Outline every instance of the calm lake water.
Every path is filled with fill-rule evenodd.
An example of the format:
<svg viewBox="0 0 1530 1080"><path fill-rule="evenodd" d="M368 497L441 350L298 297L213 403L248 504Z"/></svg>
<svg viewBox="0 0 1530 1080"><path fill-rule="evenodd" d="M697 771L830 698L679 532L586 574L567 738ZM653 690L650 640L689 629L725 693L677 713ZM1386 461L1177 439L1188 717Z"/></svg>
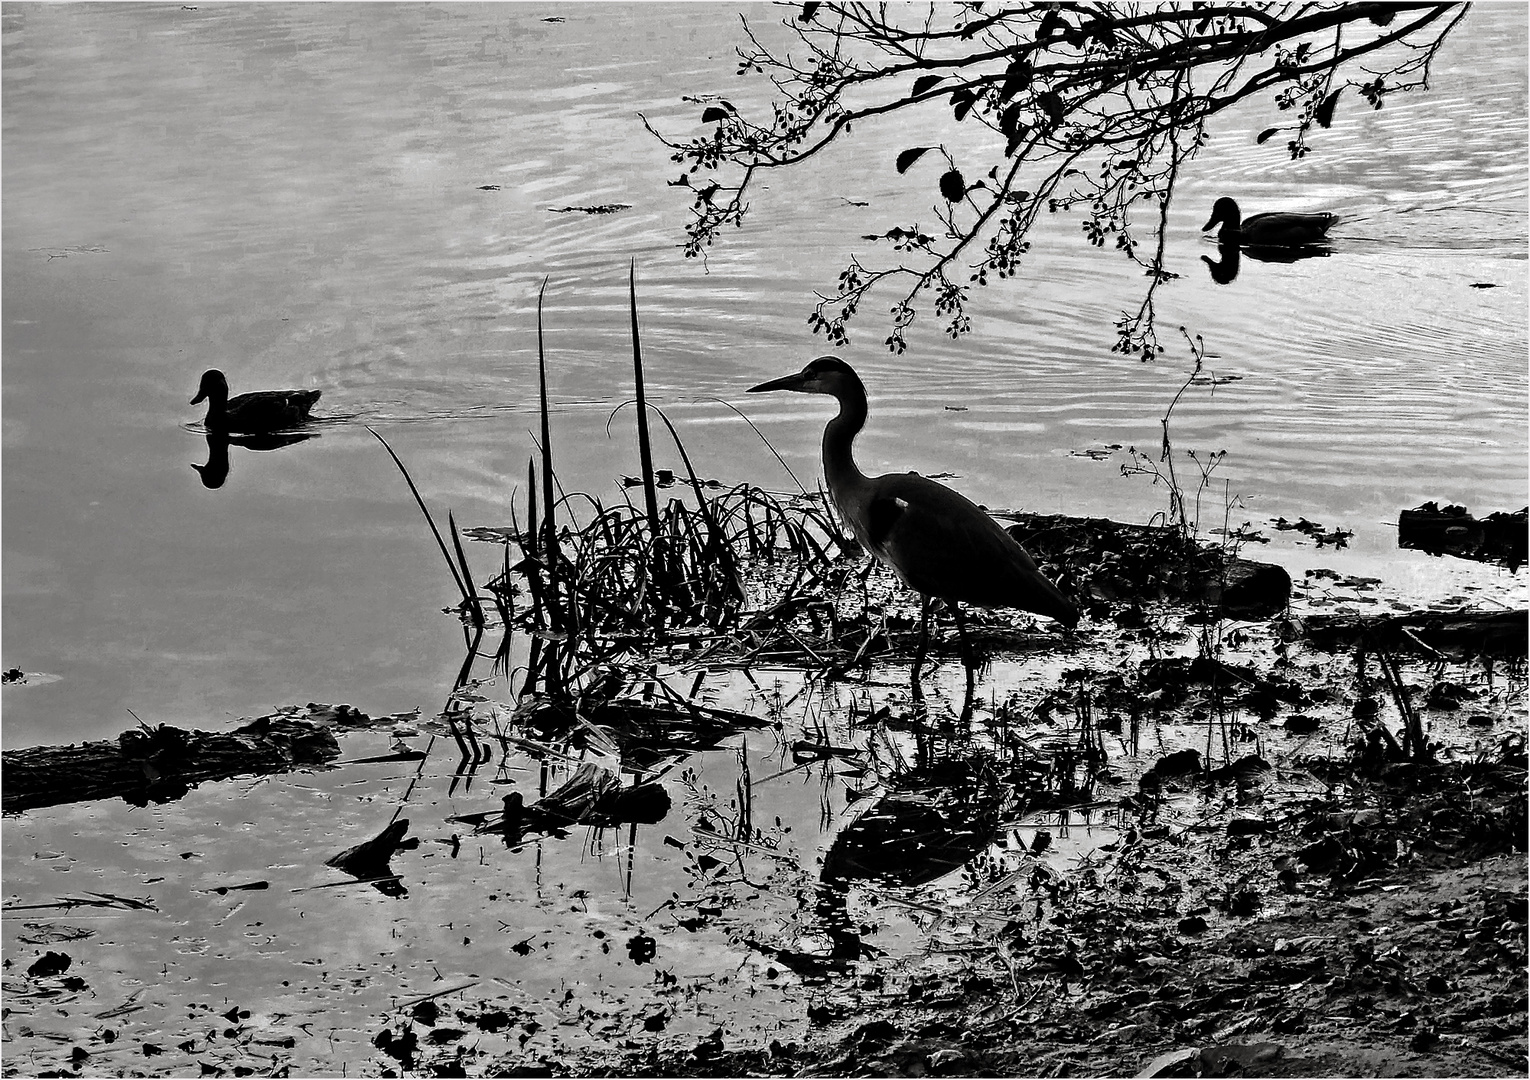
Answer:
<svg viewBox="0 0 1530 1080"><path fill-rule="evenodd" d="M907 191L891 166L897 151L941 138L913 127L873 129L800 175L768 178L746 229L728 236L704 266L679 254L688 203L664 183L680 173L637 116L679 136L696 132L701 106L681 96L723 93L744 108L762 98L732 75L739 9L714 5L7 5L3 20L3 665L54 678L4 691L4 743L8 748L114 736L133 720L214 729L292 702L348 702L373 713L439 709L462 659L451 581L398 472L364 424L387 436L434 509L466 526L508 524L534 444L537 289L542 286L561 482L610 500L635 464L629 410L607 419L631 392L626 273L636 260L649 396L669 411L703 475L787 489L789 479L724 400L748 413L806 483L815 476L824 402L743 392L828 350L806 327L814 289L830 287L860 235L930 215L933 190ZM1071 217L1044 222L1023 278L975 294L975 334L954 345L930 321L903 356L887 355L878 297L842 353L869 383L873 416L858 449L866 470L919 469L992 506L1148 520L1165 492L1086 453L1118 444L1157 448L1160 418L1191 366L1175 327L1204 337L1212 373L1237 380L1188 393L1173 416L1176 446L1229 453L1217 475L1273 542L1253 557L1383 576L1393 594L1421 604L1468 596L1524 603L1520 577L1395 549L1396 512L1434 498L1490 513L1527 502L1527 17L1521 5L1478 6L1440 53L1432 88L1370 113L1346 106L1300 164L1252 135L1277 120L1268 102L1235 111L1185 178L1171 215L1172 282L1157 301L1167 354L1150 367L1110 353L1113 319L1140 299L1141 270L1087 245ZM409 777L358 793L333 773L286 787L292 816L276 822L212 789L129 822L119 808L70 808L6 823L8 871L48 846L110 890L172 872L209 889L235 870L309 862L307 822L359 801L397 802ZM389 900L311 904L305 933L329 935L333 964L295 977L284 944L261 936L295 915L277 893L249 898L234 945L200 924L203 901L186 893L165 914L201 929L178 945L178 980L326 987L306 1008L385 1008L374 959L400 947L416 975L462 937L462 927L422 915L403 947ZM227 482L211 490L188 465L209 460L191 398L203 368L224 368L234 390L320 388L318 438L273 452L231 448ZM1199 227L1220 194L1255 209L1327 209L1341 214L1332 256L1286 265L1246 261L1231 285L1212 280ZM542 872L532 881L483 863L457 896L500 890L567 919L575 884L593 921L622 873L611 859ZM1349 550L1319 552L1267 527L1276 515L1354 530ZM671 887L657 878L626 903L632 927ZM810 826L817 792L776 795ZM439 829L448 801L435 791L417 815ZM187 834L218 860L181 866ZM123 970L157 967L161 954L135 931L143 955ZM1208 525L1221 523L1224 489L1208 496ZM555 211L627 203L610 216ZM473 544L485 578L499 551ZM775 9L745 6L751 20L773 26ZM600 960L589 941L563 962Z"/></svg>
<svg viewBox="0 0 1530 1080"><path fill-rule="evenodd" d="M670 410L706 474L788 488L790 482L721 398L743 407L804 478L815 475L822 402L744 397L744 388L827 350L805 324L813 289L830 285L859 234L927 213L932 191L902 192L889 160L917 131L875 132L798 178L768 178L750 225L715 249L706 268L678 253L686 201L663 183L680 172L636 118L682 135L695 131L700 109L681 95L723 92L742 105L758 97L732 73L737 14L725 6L574 6L551 14L536 6L6 5L4 12L4 664L60 678L4 697L7 746L114 734L131 720L207 726L289 701L342 700L382 713L434 702L456 664L457 635L435 612L453 600L451 583L394 467L361 424L372 424L396 445L431 504L466 525L504 523L533 445L536 288L547 278L546 324L562 481L609 499L636 457L622 417L608 438L607 414L629 395L626 271L637 260L650 394ZM1231 115L1185 181L1171 219L1174 282L1159 300L1168 353L1153 367L1110 354L1113 318L1137 298L1141 272L1083 242L1073 219L1047 221L1024 278L977 294L976 334L954 346L930 323L905 356L888 356L873 302L847 351L870 386L873 415L859 451L866 468L956 473L959 488L990 505L1146 520L1164 492L1077 452L1110 444L1157 445L1159 419L1190 364L1174 327L1204 336L1214 372L1241 380L1188 396L1174 415L1177 446L1229 452L1220 474L1246 505L1234 520L1303 516L1356 531L1351 555L1426 600L1455 592L1454 567L1394 550L1396 511L1435 498L1490 512L1526 503L1526 15L1516 5L1476 8L1441 54L1432 90L1398 97L1377 113L1350 108L1299 165L1251 135L1272 121L1267 104ZM322 389L319 413L354 418L279 453L233 449L225 486L208 491L188 464L208 460L189 399L208 366L226 369L234 391L290 386ZM1286 265L1249 262L1230 286L1211 281L1199 227L1221 193L1251 208L1325 208L1343 215L1334 256ZM606 217L552 210L614 202L632 208ZM770 27L773 10L743 9Z"/></svg>

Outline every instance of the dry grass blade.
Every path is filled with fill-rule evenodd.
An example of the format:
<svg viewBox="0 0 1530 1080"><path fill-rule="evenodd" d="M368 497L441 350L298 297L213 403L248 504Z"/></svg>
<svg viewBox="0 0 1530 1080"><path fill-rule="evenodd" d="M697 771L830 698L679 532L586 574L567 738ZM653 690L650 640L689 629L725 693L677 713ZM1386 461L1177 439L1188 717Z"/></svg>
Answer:
<svg viewBox="0 0 1530 1080"><path fill-rule="evenodd" d="M538 296L537 322L542 461L542 487L544 514L542 547L545 553L545 565L549 568L548 583L548 611L554 631L562 631L563 614L560 602L556 569L558 562L558 540L556 530L552 450L547 386L542 308L547 283L545 278ZM532 527L537 527L534 517Z"/></svg>
<svg viewBox="0 0 1530 1080"><path fill-rule="evenodd" d="M635 288L635 259L629 266L629 293L637 420L638 446L646 515L651 535L658 535L658 511L647 414Z"/></svg>
<svg viewBox="0 0 1530 1080"><path fill-rule="evenodd" d="M474 594L466 585L453 560L427 506L424 501L404 464L385 439L376 431L369 427L367 429L385 448L403 475L412 494L425 517L461 594L463 603L470 606L475 604Z"/></svg>
<svg viewBox="0 0 1530 1080"><path fill-rule="evenodd" d="M448 514L449 530L461 572L459 580L471 584L473 580L470 569L453 516L449 509ZM475 590L466 599L471 615L473 625L481 631L485 622L482 604Z"/></svg>

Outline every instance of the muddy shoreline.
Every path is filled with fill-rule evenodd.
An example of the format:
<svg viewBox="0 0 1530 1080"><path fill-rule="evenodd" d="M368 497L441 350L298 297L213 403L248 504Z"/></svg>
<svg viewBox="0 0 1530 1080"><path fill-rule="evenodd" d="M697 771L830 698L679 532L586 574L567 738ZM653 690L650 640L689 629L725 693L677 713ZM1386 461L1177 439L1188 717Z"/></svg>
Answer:
<svg viewBox="0 0 1530 1080"><path fill-rule="evenodd" d="M425 984L362 965L364 983L387 991L392 1007L340 1023L346 982L297 983L276 1008L246 1008L237 984L209 1003L193 988L163 991L164 1023L138 1011L149 984L127 995L126 1012L78 1004L113 999L102 979L123 947L186 898L181 872L139 878L136 890L7 893L6 918L28 927L7 954L6 1075L831 1075L1523 1075L1527 1067L1525 612L1376 609L1373 580L1309 572L1288 604L1200 583L1235 561L1151 529L1071 532L1046 519L1017 526L1090 610L1081 630L1059 635L1019 615L979 613L969 623L983 694L963 698L961 647L944 616L930 645L927 699L907 685L918 625L886 573L819 542L800 544L807 575L777 549L769 601L741 608L732 633L675 633L658 651L589 637L605 659L595 678L550 633L551 613L522 606L517 617L543 647L544 679L507 710L483 680L460 680L441 713L370 717L346 706L290 706L225 737L146 728L88 747L6 752L6 772L26 764L30 800L68 786L70 763L93 751L146 813L248 784L250 795L219 812L281 822L293 797L323 781L339 794L379 768L397 778L377 808L291 821L300 855L217 861L171 952L204 912L245 918L247 938L283 912L314 916L321 905L402 904L463 882L450 906L416 909L458 936L468 964L432 959ZM606 897L555 880L533 908L504 907L505 886L468 887L475 865L517 874L569 852L631 867L642 836L672 861L663 890ZM751 803L789 780L816 787L826 825L816 851ZM541 991L494 972L540 957L556 980ZM709 785L697 763L731 758L742 772ZM80 915L123 922L116 938L98 937ZM199 772L198 746L217 747L219 769ZM528 559L532 596L557 595ZM456 745L457 770L425 772ZM30 812L88 814L97 801ZM438 782L457 812L434 809ZM251 739L245 769L229 753Z"/></svg>

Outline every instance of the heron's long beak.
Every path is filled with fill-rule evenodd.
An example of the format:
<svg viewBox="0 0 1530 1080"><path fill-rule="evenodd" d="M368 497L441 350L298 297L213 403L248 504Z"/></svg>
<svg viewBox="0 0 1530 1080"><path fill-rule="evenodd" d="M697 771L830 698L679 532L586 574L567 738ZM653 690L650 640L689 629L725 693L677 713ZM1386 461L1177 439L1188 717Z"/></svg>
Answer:
<svg viewBox="0 0 1530 1080"><path fill-rule="evenodd" d="M746 392L755 393L783 390L802 391L805 378L804 373L800 372L779 378L752 387Z"/></svg>

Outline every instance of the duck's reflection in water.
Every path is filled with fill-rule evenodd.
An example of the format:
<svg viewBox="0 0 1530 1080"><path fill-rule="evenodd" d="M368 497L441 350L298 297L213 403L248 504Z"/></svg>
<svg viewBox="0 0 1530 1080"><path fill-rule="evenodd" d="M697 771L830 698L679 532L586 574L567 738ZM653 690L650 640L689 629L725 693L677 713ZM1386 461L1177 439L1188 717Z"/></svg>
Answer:
<svg viewBox="0 0 1530 1080"><path fill-rule="evenodd" d="M191 468L197 471L205 488L214 489L222 487L230 472L229 446L234 445L255 451L268 451L275 450L317 437L317 433L301 432L283 432L242 435L231 435L209 430L205 435L208 459L206 464L191 464Z"/></svg>
<svg viewBox="0 0 1530 1080"><path fill-rule="evenodd" d="M1333 251L1326 246L1284 247L1240 246L1236 243L1218 243L1219 261L1205 255L1200 258L1207 266L1212 280L1219 285L1228 285L1237 278L1240 268L1240 259L1244 256L1256 261L1274 263L1294 263L1308 258L1328 257Z"/></svg>

